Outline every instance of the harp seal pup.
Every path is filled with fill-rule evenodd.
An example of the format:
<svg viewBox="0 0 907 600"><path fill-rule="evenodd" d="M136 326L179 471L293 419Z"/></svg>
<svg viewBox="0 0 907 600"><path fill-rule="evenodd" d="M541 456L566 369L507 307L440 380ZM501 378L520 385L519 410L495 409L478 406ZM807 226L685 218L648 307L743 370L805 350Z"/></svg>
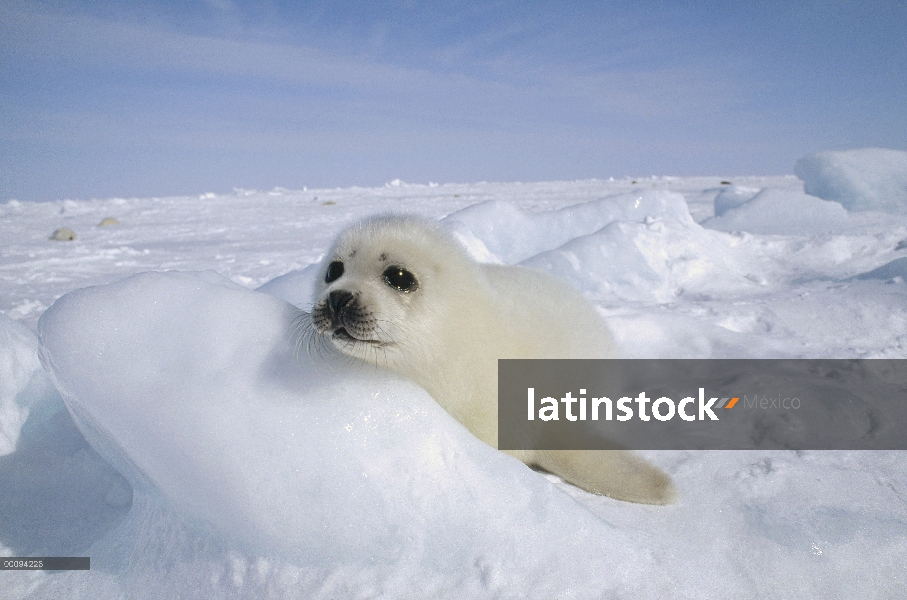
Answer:
<svg viewBox="0 0 907 600"><path fill-rule="evenodd" d="M312 325L316 344L326 342L342 354L398 372L419 384L449 413L485 443L497 448L497 358L605 358L617 356L613 339L604 321L578 291L546 274L522 267L482 264L473 260L460 243L437 223L410 216L382 216L357 223L341 233L321 265L312 312ZM668 476L631 452L619 450L593 451L523 451L506 451L531 467L542 468L587 491L633 502L661 504L671 502L675 491Z"/></svg>

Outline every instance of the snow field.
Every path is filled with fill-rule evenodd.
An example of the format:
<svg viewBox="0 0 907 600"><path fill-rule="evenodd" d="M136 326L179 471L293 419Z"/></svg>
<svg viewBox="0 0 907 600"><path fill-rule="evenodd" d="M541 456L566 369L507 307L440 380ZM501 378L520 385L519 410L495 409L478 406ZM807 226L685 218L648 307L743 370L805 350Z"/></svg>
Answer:
<svg viewBox="0 0 907 600"><path fill-rule="evenodd" d="M627 357L793 357L904 358L907 353L907 221L899 194L907 152L873 150L818 154L799 162L795 178L646 178L637 180L424 186L401 184L372 189L248 192L179 199L129 199L0 204L0 234L6 242L0 266L0 442L0 552L8 555L77 554L92 556L92 571L57 573L1 572L0 589L11 598L388 598L433 597L700 598L899 597L907 584L907 459L902 452L652 452L644 454L673 476L682 497L668 507L641 506L595 497L481 445L416 386L390 375L297 350L293 333L297 307L307 308L315 264L338 230L351 220L391 209L443 217L478 259L542 268L582 289L607 319ZM74 243L46 240L61 225L78 232ZM106 216L116 216L121 225L99 228ZM134 273L172 269L196 273Z"/></svg>

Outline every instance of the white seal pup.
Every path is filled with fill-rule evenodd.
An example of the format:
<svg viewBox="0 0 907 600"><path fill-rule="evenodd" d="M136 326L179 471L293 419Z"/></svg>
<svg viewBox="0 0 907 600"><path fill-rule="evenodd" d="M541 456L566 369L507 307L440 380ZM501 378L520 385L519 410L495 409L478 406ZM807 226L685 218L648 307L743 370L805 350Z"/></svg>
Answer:
<svg viewBox="0 0 907 600"><path fill-rule="evenodd" d="M311 319L317 344L325 340L343 354L401 373L423 387L443 408L485 443L497 448L497 358L610 358L617 354L608 326L579 292L549 275L523 267L482 264L473 260L462 245L436 223L413 217L388 216L369 219L343 231L322 262ZM668 503L675 494L669 477L631 452L618 450L598 451L507 451L530 466L547 470L586 490L628 501L658 504Z"/></svg>

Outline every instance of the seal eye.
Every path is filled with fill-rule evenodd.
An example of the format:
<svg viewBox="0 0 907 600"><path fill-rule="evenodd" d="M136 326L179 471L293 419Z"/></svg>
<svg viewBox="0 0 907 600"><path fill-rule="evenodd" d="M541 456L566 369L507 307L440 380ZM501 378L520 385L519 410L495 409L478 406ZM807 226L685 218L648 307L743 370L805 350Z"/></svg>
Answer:
<svg viewBox="0 0 907 600"><path fill-rule="evenodd" d="M418 283L412 273L398 266L389 266L383 273L383 279L387 285L401 292L405 293L414 291L418 287Z"/></svg>
<svg viewBox="0 0 907 600"><path fill-rule="evenodd" d="M325 283L331 283L337 280L343 275L344 271L344 264L340 261L333 261L328 266L325 278Z"/></svg>

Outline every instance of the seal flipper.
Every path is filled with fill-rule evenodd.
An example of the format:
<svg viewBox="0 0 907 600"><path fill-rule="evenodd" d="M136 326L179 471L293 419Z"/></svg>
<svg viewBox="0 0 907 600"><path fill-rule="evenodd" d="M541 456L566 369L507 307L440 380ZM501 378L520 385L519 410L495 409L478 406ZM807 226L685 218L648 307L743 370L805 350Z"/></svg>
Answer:
<svg viewBox="0 0 907 600"><path fill-rule="evenodd" d="M677 493L669 476L633 453L625 450L547 450L543 451L518 451L508 452L526 463L559 476L568 482L590 492L626 501L649 504L668 504L676 499Z"/></svg>

